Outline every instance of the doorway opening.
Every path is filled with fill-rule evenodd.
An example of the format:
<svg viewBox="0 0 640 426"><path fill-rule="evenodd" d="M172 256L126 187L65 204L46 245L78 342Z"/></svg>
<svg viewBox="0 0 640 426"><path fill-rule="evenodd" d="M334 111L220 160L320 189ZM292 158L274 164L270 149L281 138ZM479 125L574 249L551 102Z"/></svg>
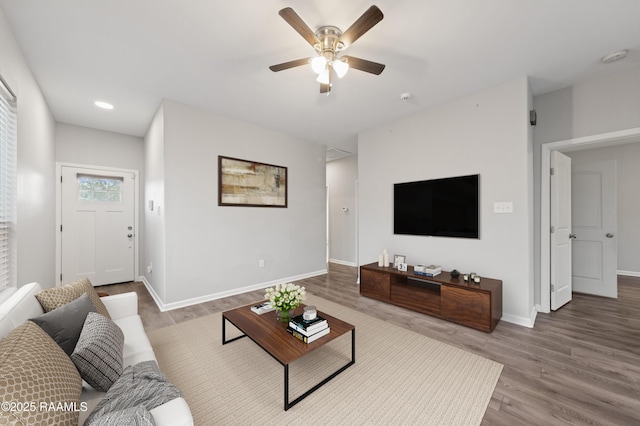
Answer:
<svg viewBox="0 0 640 426"><path fill-rule="evenodd" d="M576 150L596 148L638 142L640 141L640 127L630 129L548 143L542 145L541 150L541 201L540 234L540 305L539 312L549 313L551 309L551 254L550 217L551 213L550 174L545 172L551 168L551 155L554 150Z"/></svg>

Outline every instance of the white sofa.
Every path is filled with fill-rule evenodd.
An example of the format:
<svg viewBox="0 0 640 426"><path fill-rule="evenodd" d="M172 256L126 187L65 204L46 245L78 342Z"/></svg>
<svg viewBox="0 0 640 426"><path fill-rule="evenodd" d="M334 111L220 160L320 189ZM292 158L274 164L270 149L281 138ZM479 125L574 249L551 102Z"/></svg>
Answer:
<svg viewBox="0 0 640 426"><path fill-rule="evenodd" d="M138 301L136 292L101 297L112 319L121 329L124 335L123 362L124 367L143 361L156 360L152 347L145 333L141 319L138 313ZM0 339L4 338L15 328L23 324L29 319L42 315L44 311L34 295L43 288L37 283L31 283L21 287L0 304ZM172 426L193 425L193 419L189 408L184 398L176 398L149 411L153 416L157 426ZM87 383L83 382L81 401L87 403L88 409L80 412L79 424L82 425L93 409L105 394L90 387Z"/></svg>

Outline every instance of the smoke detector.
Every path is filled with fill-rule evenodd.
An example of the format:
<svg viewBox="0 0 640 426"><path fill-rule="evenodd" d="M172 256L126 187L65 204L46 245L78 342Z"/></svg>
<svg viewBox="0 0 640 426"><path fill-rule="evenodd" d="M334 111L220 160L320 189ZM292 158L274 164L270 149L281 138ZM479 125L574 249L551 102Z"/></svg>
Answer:
<svg viewBox="0 0 640 426"><path fill-rule="evenodd" d="M623 59L627 56L628 52L627 50L620 50L607 55L601 59L601 63L608 64L613 63L619 61Z"/></svg>

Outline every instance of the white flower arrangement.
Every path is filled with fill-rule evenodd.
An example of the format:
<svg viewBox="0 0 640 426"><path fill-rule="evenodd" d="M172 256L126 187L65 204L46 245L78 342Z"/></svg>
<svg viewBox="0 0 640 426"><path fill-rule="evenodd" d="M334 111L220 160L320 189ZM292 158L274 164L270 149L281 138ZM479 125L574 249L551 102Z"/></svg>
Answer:
<svg viewBox="0 0 640 426"><path fill-rule="evenodd" d="M283 284L278 284L274 287L266 289L265 297L270 303L273 308L278 311L289 311L298 307L306 298L306 292L304 287L291 283L287 283Z"/></svg>

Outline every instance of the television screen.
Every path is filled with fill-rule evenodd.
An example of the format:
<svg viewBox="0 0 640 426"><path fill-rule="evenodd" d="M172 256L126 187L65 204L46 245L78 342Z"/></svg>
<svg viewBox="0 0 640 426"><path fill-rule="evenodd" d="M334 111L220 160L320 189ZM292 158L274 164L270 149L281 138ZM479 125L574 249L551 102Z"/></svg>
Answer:
<svg viewBox="0 0 640 426"><path fill-rule="evenodd" d="M394 234L437 236L468 238L479 238L479 175L464 176L394 184Z"/></svg>

